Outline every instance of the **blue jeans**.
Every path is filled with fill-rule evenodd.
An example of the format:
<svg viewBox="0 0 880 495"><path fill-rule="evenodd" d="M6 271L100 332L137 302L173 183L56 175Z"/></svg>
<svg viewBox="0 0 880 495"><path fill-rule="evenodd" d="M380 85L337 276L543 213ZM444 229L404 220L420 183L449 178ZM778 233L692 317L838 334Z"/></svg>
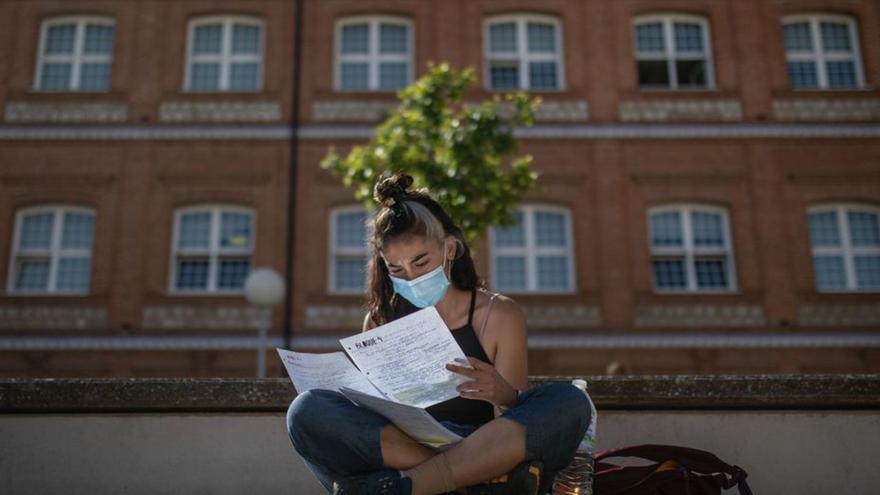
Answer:
<svg viewBox="0 0 880 495"><path fill-rule="evenodd" d="M338 392L325 390L311 390L297 396L290 405L286 419L289 436L294 447L323 486L330 492L335 479L384 469L380 441L380 429L391 422L385 417L354 404ZM544 464L540 493L547 493L556 474L569 463L589 424L590 418L589 402L582 391L570 384L555 383L534 387L521 393L514 404L502 416L523 425L526 431L526 461L537 460ZM442 421L445 427L464 437L476 431L480 425L465 425Z"/></svg>

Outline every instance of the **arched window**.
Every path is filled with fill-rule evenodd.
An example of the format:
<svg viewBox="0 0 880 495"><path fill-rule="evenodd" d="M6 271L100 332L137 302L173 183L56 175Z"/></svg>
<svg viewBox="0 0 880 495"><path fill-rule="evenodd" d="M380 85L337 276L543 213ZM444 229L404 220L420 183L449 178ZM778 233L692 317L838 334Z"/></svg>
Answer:
<svg viewBox="0 0 880 495"><path fill-rule="evenodd" d="M560 90L564 88L563 44L561 23L554 17L543 15L505 15L491 18L484 23L484 51L486 63L485 78L487 90Z"/></svg>
<svg viewBox="0 0 880 495"><path fill-rule="evenodd" d="M813 264L817 290L821 292L850 291L880 291L880 208L856 204L819 205L808 210L808 217L813 259Z"/></svg>
<svg viewBox="0 0 880 495"><path fill-rule="evenodd" d="M492 264L491 269L491 278L493 289L511 293L566 293L575 291L575 280L571 215L568 209L559 207L538 205L524 205L515 212L516 224L505 228L493 227L490 235Z"/></svg>
<svg viewBox="0 0 880 495"><path fill-rule="evenodd" d="M250 209L241 207L224 205L201 205L178 209L174 215L174 227L170 291L176 293L207 293L240 292L251 269L251 261L254 245L254 215Z"/></svg>
<svg viewBox="0 0 880 495"><path fill-rule="evenodd" d="M824 14L804 14L784 17L782 21L786 55L787 71L791 88L796 89L812 89L855 88L864 86L864 82L858 42L857 24L853 18L848 16Z"/></svg>
<svg viewBox="0 0 880 495"><path fill-rule="evenodd" d="M676 89L699 88L711 88L715 85L712 59L711 40L708 21L702 17L680 14L642 16L634 19L634 43L638 74L639 86L643 88L661 88Z"/></svg>
<svg viewBox="0 0 880 495"><path fill-rule="evenodd" d="M413 80L413 30L411 21L402 18L383 16L361 16L341 19L336 23L336 35L335 89L343 91L395 91L405 87Z"/></svg>
<svg viewBox="0 0 880 495"><path fill-rule="evenodd" d="M353 293L362 294L366 289L366 266L368 259L368 255L366 243L367 227L366 223L368 216L366 210L360 206L354 206L334 209L331 213L329 246L330 247L329 286L330 293Z"/></svg>
<svg viewBox="0 0 880 495"><path fill-rule="evenodd" d="M679 204L655 207L649 210L649 233L654 289L659 292L678 292L682 291L699 292L733 291L736 286L733 253L727 209L706 205Z"/></svg>
<svg viewBox="0 0 880 495"><path fill-rule="evenodd" d="M185 90L195 92L258 92L262 86L263 60L263 22L255 18L239 16L211 16L197 18L189 22Z"/></svg>
<svg viewBox="0 0 880 495"><path fill-rule="evenodd" d="M114 20L109 18L81 16L51 18L42 22L34 88L39 91L54 92L78 91L83 92L105 92L109 90L111 74L115 25Z"/></svg>
<svg viewBox="0 0 880 495"><path fill-rule="evenodd" d="M95 223L95 213L91 209L72 206L47 205L23 209L17 212L7 292L21 294L88 294L90 285L91 263Z"/></svg>

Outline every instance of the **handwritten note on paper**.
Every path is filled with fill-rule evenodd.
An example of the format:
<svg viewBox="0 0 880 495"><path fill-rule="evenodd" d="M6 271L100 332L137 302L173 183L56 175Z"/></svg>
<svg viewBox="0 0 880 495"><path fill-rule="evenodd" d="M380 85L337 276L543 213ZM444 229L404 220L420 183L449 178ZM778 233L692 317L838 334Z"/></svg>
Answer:
<svg viewBox="0 0 880 495"><path fill-rule="evenodd" d="M315 389L336 390L345 387L373 396L381 397L382 395L348 359L343 352L320 354L300 353L277 348L276 349L298 393L303 393L308 390Z"/></svg>
<svg viewBox="0 0 880 495"><path fill-rule="evenodd" d="M351 389L343 388L340 391L351 400L360 406L364 407L384 416L390 420L409 436L424 444L442 451L463 438L444 427L425 410L420 408L394 402L388 400L367 395Z"/></svg>
<svg viewBox="0 0 880 495"><path fill-rule="evenodd" d="M434 307L429 307L366 332L340 340L345 350L359 368L376 387L386 393L387 397L398 402L422 408L459 396L456 386L469 378L447 371L444 365L459 359L466 359L465 355Z"/></svg>

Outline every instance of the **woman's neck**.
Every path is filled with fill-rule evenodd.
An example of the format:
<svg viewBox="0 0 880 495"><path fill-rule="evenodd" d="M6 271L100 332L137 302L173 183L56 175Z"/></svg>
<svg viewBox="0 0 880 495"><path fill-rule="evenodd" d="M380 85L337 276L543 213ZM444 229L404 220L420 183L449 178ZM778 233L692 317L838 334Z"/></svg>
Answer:
<svg viewBox="0 0 880 495"><path fill-rule="evenodd" d="M464 317L464 323L466 323L467 312L469 308L470 298L470 292L462 290L450 285L445 296L435 307L442 319L450 329L462 326L460 323Z"/></svg>

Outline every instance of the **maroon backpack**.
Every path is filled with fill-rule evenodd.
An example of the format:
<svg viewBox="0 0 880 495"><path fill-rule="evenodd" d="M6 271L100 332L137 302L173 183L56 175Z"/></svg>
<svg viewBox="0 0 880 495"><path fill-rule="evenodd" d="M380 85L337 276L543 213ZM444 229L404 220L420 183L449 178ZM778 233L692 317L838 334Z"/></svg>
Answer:
<svg viewBox="0 0 880 495"><path fill-rule="evenodd" d="M594 455L595 469L593 495L720 495L721 490L737 486L741 495L753 495L745 480L747 476L746 472L737 466L731 466L709 452L685 447L662 445L641 445L602 451ZM654 463L636 466L620 466L603 461L615 457L626 457L646 459Z"/></svg>

